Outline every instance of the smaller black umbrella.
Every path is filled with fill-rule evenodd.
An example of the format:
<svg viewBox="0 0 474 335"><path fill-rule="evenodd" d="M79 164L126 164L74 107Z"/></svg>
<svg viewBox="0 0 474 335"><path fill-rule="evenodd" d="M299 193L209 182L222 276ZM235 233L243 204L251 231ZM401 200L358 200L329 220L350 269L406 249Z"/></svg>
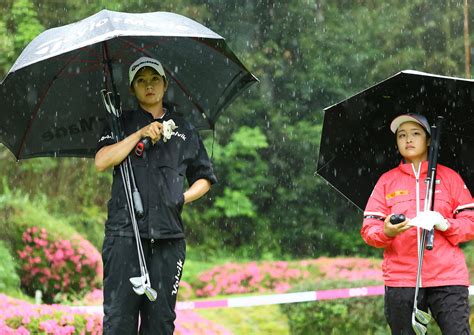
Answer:
<svg viewBox="0 0 474 335"><path fill-rule="evenodd" d="M361 210L365 207L371 192L381 174L399 165L401 158L396 147L394 134L389 129L391 121L398 115L410 112L424 114L432 124L439 116L444 118L443 128L440 143L438 163L448 166L458 172L463 178L470 190L474 190L474 156L472 152L474 148L474 80L442 76L410 70L405 70L345 100L325 109L324 119L317 172L321 176L345 197Z"/></svg>

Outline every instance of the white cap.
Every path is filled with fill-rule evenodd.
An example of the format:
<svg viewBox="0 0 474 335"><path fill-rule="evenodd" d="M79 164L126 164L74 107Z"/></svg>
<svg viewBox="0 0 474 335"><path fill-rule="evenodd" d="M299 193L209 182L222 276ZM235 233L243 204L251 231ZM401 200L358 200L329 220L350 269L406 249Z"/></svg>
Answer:
<svg viewBox="0 0 474 335"><path fill-rule="evenodd" d="M157 73L163 77L166 82L166 76L163 68L161 64L158 60L148 57L142 57L138 59L132 64L131 65L129 69L129 84L131 85L135 76L138 71L144 67L150 67L157 71Z"/></svg>
<svg viewBox="0 0 474 335"><path fill-rule="evenodd" d="M420 125L431 135L431 129L426 117L420 114L412 113L407 113L409 114L404 114L396 117L391 123L390 128L392 132L396 134L398 127L402 124L406 122L414 122L419 124Z"/></svg>

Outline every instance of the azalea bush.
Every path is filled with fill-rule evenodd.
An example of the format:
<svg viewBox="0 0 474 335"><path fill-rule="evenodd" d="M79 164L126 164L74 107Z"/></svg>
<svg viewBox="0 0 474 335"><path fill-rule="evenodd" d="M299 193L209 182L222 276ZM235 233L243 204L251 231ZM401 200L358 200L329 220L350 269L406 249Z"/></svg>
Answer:
<svg viewBox="0 0 474 335"><path fill-rule="evenodd" d="M77 234L68 239L60 240L54 240L47 232L45 228L30 227L24 232L22 237L24 244L24 248L19 250L21 283L25 291L32 296L36 290L41 290L45 302L53 302L56 295L76 295L100 287L103 270L101 256L92 244Z"/></svg>
<svg viewBox="0 0 474 335"><path fill-rule="evenodd" d="M55 305L36 305L0 294L0 330L0 334L10 335L11 334L19 334L23 335L36 334L87 335L97 335L102 334L102 316L99 314L90 314L74 310L70 307Z"/></svg>
<svg viewBox="0 0 474 335"><path fill-rule="evenodd" d="M291 284L306 278L309 276L309 272L299 268L287 262L279 261L281 262L263 262L259 263L253 262L243 264L231 263L215 267L205 272L198 276L198 280L195 284L195 292L198 297L211 296L215 296L219 294L238 294L258 292L260 293L267 292L286 292L291 286Z"/></svg>
<svg viewBox="0 0 474 335"><path fill-rule="evenodd" d="M314 281L322 279L343 279L351 281L362 280L369 280L382 281L382 274L380 260L357 258L329 258L324 257L313 260L307 260L292 262L279 261L275 262L252 262L243 264L233 263L217 266L199 275L193 286L197 297L215 296L221 294L240 294L257 292L262 293L267 292L282 293L287 291L295 285L303 281Z"/></svg>

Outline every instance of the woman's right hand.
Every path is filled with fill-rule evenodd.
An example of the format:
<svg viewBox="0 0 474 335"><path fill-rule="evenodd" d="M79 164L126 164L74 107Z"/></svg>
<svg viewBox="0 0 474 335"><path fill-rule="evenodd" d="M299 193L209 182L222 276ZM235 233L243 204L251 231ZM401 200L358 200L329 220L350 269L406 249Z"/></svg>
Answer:
<svg viewBox="0 0 474 335"><path fill-rule="evenodd" d="M151 140L153 144L154 144L159 141L162 135L163 128L162 124L156 121L142 128L140 131L141 138L150 137Z"/></svg>
<svg viewBox="0 0 474 335"><path fill-rule="evenodd" d="M387 236L392 237L394 237L402 233L411 228L413 227L409 225L409 218L404 221L398 224L392 224L390 221L392 214L388 216L387 216L385 220L384 221L384 232Z"/></svg>

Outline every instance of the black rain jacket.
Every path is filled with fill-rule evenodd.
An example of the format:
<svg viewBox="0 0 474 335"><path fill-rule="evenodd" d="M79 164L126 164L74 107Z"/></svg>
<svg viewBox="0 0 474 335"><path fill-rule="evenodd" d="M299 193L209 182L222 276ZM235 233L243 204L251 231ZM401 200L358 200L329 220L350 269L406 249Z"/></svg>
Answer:
<svg viewBox="0 0 474 335"><path fill-rule="evenodd" d="M136 182L143 203L144 211L143 217L137 219L141 237L159 239L184 238L184 227L181 215L184 202L184 182L186 177L189 185L202 178L207 179L213 184L217 181L204 146L197 130L181 116L177 113L168 111L162 119L154 120L152 115L139 107L138 110L126 112L122 115L125 137L154 121L161 122L172 119L178 127L174 130L170 139L166 143L162 139L148 149L143 157L137 157L133 150L130 154ZM108 215L105 227L105 236L134 236L121 176L119 166L115 166L113 173L113 180L111 198L108 203ZM108 125L105 125L102 137L98 140L97 151L107 145L115 143Z"/></svg>

